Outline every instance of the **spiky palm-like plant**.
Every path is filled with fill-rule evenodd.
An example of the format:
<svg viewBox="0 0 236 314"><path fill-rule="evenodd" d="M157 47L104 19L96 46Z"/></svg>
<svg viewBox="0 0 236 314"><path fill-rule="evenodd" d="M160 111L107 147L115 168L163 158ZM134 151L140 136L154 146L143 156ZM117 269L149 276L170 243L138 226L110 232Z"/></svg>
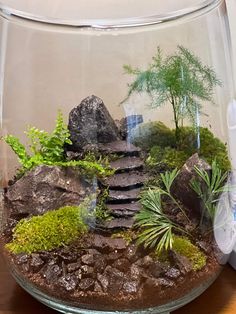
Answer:
<svg viewBox="0 0 236 314"><path fill-rule="evenodd" d="M189 219L184 211L179 204L171 194L171 187L178 173L177 168L171 172L167 172L161 175L161 177L164 187L163 189L159 187L145 191L142 195L141 199L142 209L135 217L136 219L136 226L140 229L140 233L138 235L137 243L144 245L145 248L150 248L154 249L158 252L161 252L163 250L167 250L172 248L173 240L173 230L183 233L187 232L180 226L174 223L166 214L163 209L163 203L162 198L163 196L169 198L174 205L181 211L189 222Z"/></svg>

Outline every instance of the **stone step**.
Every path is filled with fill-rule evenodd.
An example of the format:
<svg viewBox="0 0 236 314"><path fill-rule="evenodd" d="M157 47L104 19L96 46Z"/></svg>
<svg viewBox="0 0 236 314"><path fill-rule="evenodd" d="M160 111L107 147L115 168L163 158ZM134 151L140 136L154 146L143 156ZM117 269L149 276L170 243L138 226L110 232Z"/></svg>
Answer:
<svg viewBox="0 0 236 314"><path fill-rule="evenodd" d="M139 156L141 151L141 149L126 141L115 141L113 142L112 142L104 144L99 144L99 148L100 152L108 154L115 154L127 156Z"/></svg>
<svg viewBox="0 0 236 314"><path fill-rule="evenodd" d="M148 179L148 176L145 174L141 172L133 172L129 173L121 173L115 174L107 178L102 182L111 189L119 190L123 189L128 190L132 187L138 187L142 186L144 182Z"/></svg>
<svg viewBox="0 0 236 314"><path fill-rule="evenodd" d="M140 188L133 188L135 189L127 190L128 191L120 190L109 190L108 201L109 202L114 203L129 202L134 201L139 199L139 197L141 190Z"/></svg>
<svg viewBox="0 0 236 314"><path fill-rule="evenodd" d="M132 170L139 169L143 168L144 164L142 160L138 157L124 157L122 158L121 158L111 162L110 164L111 168L115 169L117 173L118 172L130 171Z"/></svg>
<svg viewBox="0 0 236 314"><path fill-rule="evenodd" d="M103 227L109 231L117 230L122 229L131 229L133 226L135 221L136 220L132 217L128 218L115 218L112 220L105 222L104 226Z"/></svg>
<svg viewBox="0 0 236 314"><path fill-rule="evenodd" d="M120 204L107 204L107 208L109 213L116 217L133 217L136 213L140 211L141 207L141 204L138 202L132 202L134 203Z"/></svg>

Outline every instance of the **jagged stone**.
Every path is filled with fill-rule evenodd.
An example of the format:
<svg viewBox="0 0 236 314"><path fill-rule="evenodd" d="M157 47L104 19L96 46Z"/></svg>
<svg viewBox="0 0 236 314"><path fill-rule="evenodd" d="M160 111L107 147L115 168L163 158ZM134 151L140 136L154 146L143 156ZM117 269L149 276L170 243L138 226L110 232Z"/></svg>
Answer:
<svg viewBox="0 0 236 314"><path fill-rule="evenodd" d="M69 150L81 152L85 146L89 144L108 143L119 139L119 131L113 119L101 99L93 95L86 98L75 108L70 112L69 117L69 121L68 128L70 132L71 136L72 146L69 146Z"/></svg>
<svg viewBox="0 0 236 314"><path fill-rule="evenodd" d="M116 250L123 250L126 248L126 244L125 240L121 238L117 238L105 237L101 235L97 234L94 234L90 239L91 243L90 244L92 247L97 249L100 251L107 251L112 252Z"/></svg>
<svg viewBox="0 0 236 314"><path fill-rule="evenodd" d="M176 269L178 268L172 267L170 269L169 268L165 274L165 276L169 278L170 279L176 279L180 277L181 275L180 270Z"/></svg>
<svg viewBox="0 0 236 314"><path fill-rule="evenodd" d="M115 141L105 144L101 144L99 145L99 149L102 153L109 154L115 154L127 156L139 156L141 149L137 147L132 144L125 141Z"/></svg>
<svg viewBox="0 0 236 314"><path fill-rule="evenodd" d="M80 269L81 265L81 262L74 262L76 263L71 263L67 265L67 270L69 273L74 272L79 269Z"/></svg>
<svg viewBox="0 0 236 314"><path fill-rule="evenodd" d="M141 190L140 188L133 188L135 189L127 190L128 191L120 190L111 190L109 191L108 200L111 203L118 203L126 201L129 202L135 201L139 199Z"/></svg>
<svg viewBox="0 0 236 314"><path fill-rule="evenodd" d="M124 258L122 258L115 260L115 261L112 266L121 271L125 273L126 272L128 271L130 267L130 263L128 259Z"/></svg>
<svg viewBox="0 0 236 314"><path fill-rule="evenodd" d="M130 156L126 157L120 158L116 160L111 162L110 164L111 168L115 169L117 171L115 172L120 172L133 170L142 168L144 163L143 162L140 158L136 157L128 157Z"/></svg>
<svg viewBox="0 0 236 314"><path fill-rule="evenodd" d="M59 266L54 264L52 265L48 264L45 269L42 269L42 274L43 276L46 280L47 284L50 284L57 283L62 272L62 270Z"/></svg>
<svg viewBox="0 0 236 314"><path fill-rule="evenodd" d="M67 275L60 278L59 277L58 284L58 285L64 289L65 290L70 292L75 290L78 283L78 281L76 277L76 276L69 274L67 274Z"/></svg>
<svg viewBox="0 0 236 314"><path fill-rule="evenodd" d="M201 212L201 201L197 195L193 190L190 185L191 180L195 178L200 179L195 170L195 166L201 170L205 170L210 172L211 168L209 164L205 161L199 157L197 153L196 153L190 157L183 166L180 171L172 186L172 192L185 206L191 210L194 210L195 213L200 214Z"/></svg>
<svg viewBox="0 0 236 314"><path fill-rule="evenodd" d="M132 187L137 187L142 186L144 182L148 179L148 176L147 175L140 172L133 172L131 173L125 173L115 174L109 177L104 180L104 184L110 187L110 189L129 189Z"/></svg>
<svg viewBox="0 0 236 314"><path fill-rule="evenodd" d="M94 279L90 278L85 278L81 280L79 284L79 288L83 291L93 290L95 282Z"/></svg>
<svg viewBox="0 0 236 314"><path fill-rule="evenodd" d="M124 283L125 278L125 274L119 270L110 266L107 266L104 273L108 276L109 280L108 290L111 294L115 294L119 291L120 291Z"/></svg>
<svg viewBox="0 0 236 314"><path fill-rule="evenodd" d="M107 208L110 213L114 216L119 217L128 217L133 216L138 212L139 212L141 208L141 204L138 202L134 202L136 203L120 204L107 204Z"/></svg>
<svg viewBox="0 0 236 314"><path fill-rule="evenodd" d="M170 251L170 255L174 263L174 265L176 265L180 271L180 272L184 274L190 272L193 268L193 266L190 260L186 257L180 254L173 250L174 251Z"/></svg>
<svg viewBox="0 0 236 314"><path fill-rule="evenodd" d="M132 294L137 294L138 291L140 287L139 281L133 281L130 280L126 281L123 285L123 289L122 289L125 293Z"/></svg>
<svg viewBox="0 0 236 314"><path fill-rule="evenodd" d="M26 173L23 177L16 181L13 185L9 186L7 191L5 194L6 205L9 209L11 217L17 217L23 214L26 216L29 215L40 215L50 210L53 210L66 205L77 205L91 192L89 183L80 176L78 171L70 167L62 167L41 165Z"/></svg>
<svg viewBox="0 0 236 314"><path fill-rule="evenodd" d="M81 259L82 263L86 264L87 265L92 265L96 262L95 261L94 255L90 254L86 254L82 256Z"/></svg>
<svg viewBox="0 0 236 314"><path fill-rule="evenodd" d="M109 280L108 276L101 274L97 274L97 277L98 281L100 284L104 292L106 292L109 284Z"/></svg>
<svg viewBox="0 0 236 314"><path fill-rule="evenodd" d="M128 258L131 263L133 263L138 262L136 261L142 257L141 249L140 251L138 246L136 246L138 245L133 243L129 245L126 252L126 258Z"/></svg>
<svg viewBox="0 0 236 314"><path fill-rule="evenodd" d="M16 263L17 265L21 265L28 262L29 260L29 255L24 253L22 253L17 255L16 256Z"/></svg>
<svg viewBox="0 0 236 314"><path fill-rule="evenodd" d="M44 265L44 261L41 258L39 254L32 254L31 256L30 267L34 270L32 271L37 271Z"/></svg>

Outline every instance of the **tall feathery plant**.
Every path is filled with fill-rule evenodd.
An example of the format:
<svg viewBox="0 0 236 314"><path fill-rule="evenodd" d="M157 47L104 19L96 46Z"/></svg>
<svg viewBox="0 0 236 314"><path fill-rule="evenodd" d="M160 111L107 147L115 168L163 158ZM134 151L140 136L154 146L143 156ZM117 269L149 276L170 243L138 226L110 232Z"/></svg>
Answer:
<svg viewBox="0 0 236 314"><path fill-rule="evenodd" d="M135 77L134 81L129 86L128 94L124 102L134 93L147 93L151 98L151 107L159 107L167 103L171 104L173 112L175 127L175 134L177 146L179 146L181 139L181 131L180 126L184 119L189 119L193 125L196 123L196 117L202 113L202 102L210 102L214 103L213 98L213 91L214 87L221 84L214 70L210 67L203 64L200 59L187 49L182 46L178 46L177 50L174 54L164 57L160 47L157 48L157 52L146 70L142 70L138 68L134 68L129 65L124 65L125 72Z"/></svg>

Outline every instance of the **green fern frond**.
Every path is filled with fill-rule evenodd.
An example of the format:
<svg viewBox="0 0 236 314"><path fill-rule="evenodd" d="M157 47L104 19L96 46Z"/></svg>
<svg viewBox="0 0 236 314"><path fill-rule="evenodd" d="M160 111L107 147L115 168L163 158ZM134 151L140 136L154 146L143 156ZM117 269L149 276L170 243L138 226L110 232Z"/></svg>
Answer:
<svg viewBox="0 0 236 314"><path fill-rule="evenodd" d="M12 135L8 135L3 138L3 139L11 148L17 156L19 161L23 166L29 161L30 157L27 152L23 144L21 143L20 143L19 139Z"/></svg>
<svg viewBox="0 0 236 314"><path fill-rule="evenodd" d="M64 150L65 144L71 145L71 143L69 130L64 122L62 112L59 111L57 116L55 128L51 134L43 130L40 130L35 127L29 127L27 131L25 132L28 138L31 155L27 153L27 151L23 144L20 143L19 139L11 135L9 135L3 138L16 154L22 167L17 173L21 176L27 171L39 165L57 166L68 167L77 167L81 170L85 170L87 174L96 175L101 177L110 175L115 172L109 167L108 163L105 159L96 161L96 159L91 160L91 156L89 156L90 160L85 159L76 161L68 161L65 159Z"/></svg>

